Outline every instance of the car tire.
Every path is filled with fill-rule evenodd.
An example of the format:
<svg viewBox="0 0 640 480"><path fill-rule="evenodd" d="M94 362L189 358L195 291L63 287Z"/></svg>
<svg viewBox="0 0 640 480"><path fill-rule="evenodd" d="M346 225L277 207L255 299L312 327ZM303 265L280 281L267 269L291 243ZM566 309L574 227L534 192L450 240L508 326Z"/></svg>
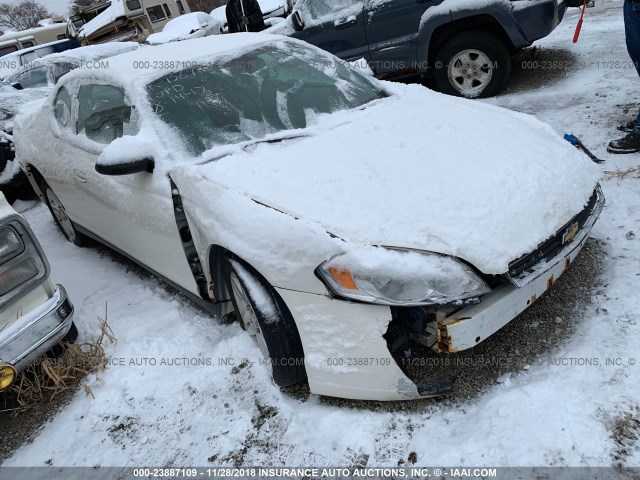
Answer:
<svg viewBox="0 0 640 480"><path fill-rule="evenodd" d="M87 237L78 231L75 226L66 213L64 207L58 198L46 182L42 178L40 184L40 188L47 206L55 222L59 229L68 241L79 247L86 245Z"/></svg>
<svg viewBox="0 0 640 480"><path fill-rule="evenodd" d="M307 379L304 364L304 352L296 324L287 306L272 286L257 272L250 265L233 255L223 257L223 270L225 282L237 316L242 328L254 336L263 354L270 358L274 382L281 387L293 385Z"/></svg>
<svg viewBox="0 0 640 480"><path fill-rule="evenodd" d="M497 37L489 33L481 31L468 31L457 35L451 39L438 51L435 61L435 80L439 91L451 95L472 98L484 98L496 95L506 86L511 70L511 56L504 42Z"/></svg>

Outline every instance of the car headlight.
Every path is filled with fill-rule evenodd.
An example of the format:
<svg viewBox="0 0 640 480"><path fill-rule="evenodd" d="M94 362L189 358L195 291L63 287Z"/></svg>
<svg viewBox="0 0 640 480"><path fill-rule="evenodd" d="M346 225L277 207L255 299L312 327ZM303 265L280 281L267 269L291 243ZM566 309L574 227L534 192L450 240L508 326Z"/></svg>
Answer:
<svg viewBox="0 0 640 480"><path fill-rule="evenodd" d="M0 227L0 264L3 264L22 253L24 250L24 244L15 229L9 226Z"/></svg>
<svg viewBox="0 0 640 480"><path fill-rule="evenodd" d="M320 265L316 271L331 292L340 297L374 304L412 306L453 304L489 293L491 289L470 267L453 257L432 253L371 247L339 255Z"/></svg>

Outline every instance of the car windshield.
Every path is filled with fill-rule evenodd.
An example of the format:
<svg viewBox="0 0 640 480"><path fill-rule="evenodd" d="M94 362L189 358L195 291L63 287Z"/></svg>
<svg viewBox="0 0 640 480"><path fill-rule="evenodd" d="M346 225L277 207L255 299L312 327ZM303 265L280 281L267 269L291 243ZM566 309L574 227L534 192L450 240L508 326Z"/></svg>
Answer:
<svg viewBox="0 0 640 480"><path fill-rule="evenodd" d="M236 59L214 64L201 65L162 77L147 86L148 96L155 112L162 120L177 131L190 153L198 155L215 146L262 139L268 135L286 130L306 128L317 115L355 108L385 96L384 91L367 77L349 68L341 61L303 46L287 43L285 47L262 47Z"/></svg>

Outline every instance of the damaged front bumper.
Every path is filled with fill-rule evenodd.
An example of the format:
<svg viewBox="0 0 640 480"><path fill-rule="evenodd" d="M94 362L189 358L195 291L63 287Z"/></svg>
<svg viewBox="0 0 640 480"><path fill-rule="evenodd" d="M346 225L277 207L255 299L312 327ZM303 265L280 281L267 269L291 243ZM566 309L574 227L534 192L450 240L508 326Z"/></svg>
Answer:
<svg viewBox="0 0 640 480"><path fill-rule="evenodd" d="M296 322L305 353L305 366L311 392L322 395L353 399L387 401L425 398L444 394L452 387L446 382L414 382L399 365L390 350L387 335L397 315L391 308L378 305L350 302L316 294L305 293L284 289L276 289L287 304ZM588 236L604 205L604 197L599 187L595 193L596 198L578 232L571 231L571 239L550 258L544 260L525 276L520 277L517 282L502 282L478 304L462 308L452 313L432 312L431 333L433 337L433 350L443 354L457 352L476 346L510 322L543 295L567 269L585 245Z"/></svg>

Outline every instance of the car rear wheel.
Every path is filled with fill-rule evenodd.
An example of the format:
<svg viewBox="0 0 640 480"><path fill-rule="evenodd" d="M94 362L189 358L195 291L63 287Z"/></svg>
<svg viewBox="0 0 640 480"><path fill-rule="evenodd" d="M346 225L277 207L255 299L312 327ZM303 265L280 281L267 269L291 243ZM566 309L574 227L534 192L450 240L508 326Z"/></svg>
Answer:
<svg viewBox="0 0 640 480"><path fill-rule="evenodd" d="M285 303L275 290L264 278L245 262L234 256L230 256L223 259L224 277L236 314L241 325L256 341L265 359L268 358L271 365L273 378L276 384L283 387L298 383L306 379L303 348L296 325Z"/></svg>
<svg viewBox="0 0 640 480"><path fill-rule="evenodd" d="M436 57L435 70L435 78L438 89L443 93L470 98L481 98L493 96L500 92L505 86L511 70L511 56L503 41L490 33L479 31L472 31L462 33L452 38L441 48Z"/></svg>
<svg viewBox="0 0 640 480"><path fill-rule="evenodd" d="M46 203L53 217L56 224L67 240L79 247L85 246L87 238L82 233L78 232L74 224L68 216L64 207L58 198L46 182L42 179L41 189Z"/></svg>

